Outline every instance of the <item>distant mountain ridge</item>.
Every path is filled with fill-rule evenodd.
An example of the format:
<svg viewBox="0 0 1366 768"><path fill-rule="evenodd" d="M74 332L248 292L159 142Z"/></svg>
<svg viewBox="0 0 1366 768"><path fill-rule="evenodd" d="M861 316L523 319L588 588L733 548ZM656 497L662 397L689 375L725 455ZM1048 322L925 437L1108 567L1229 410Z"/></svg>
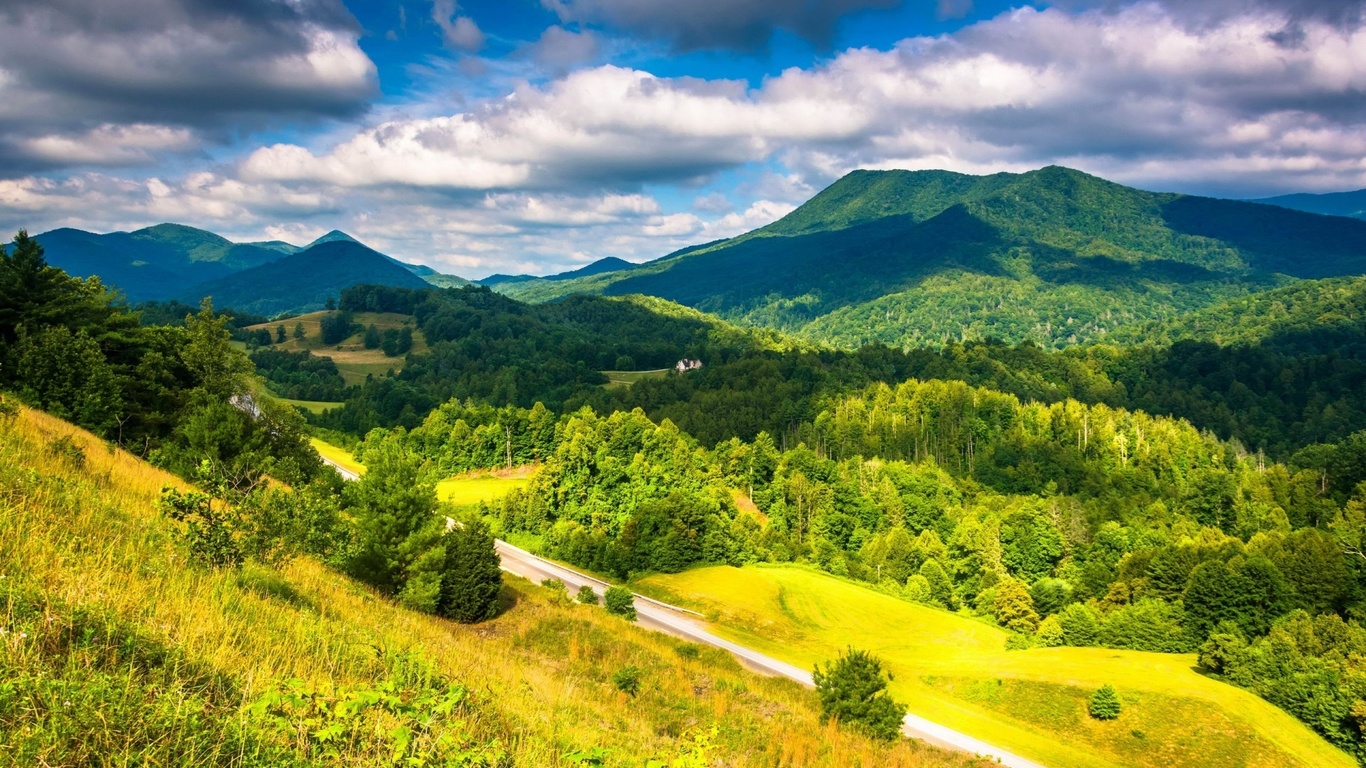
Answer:
<svg viewBox="0 0 1366 768"><path fill-rule="evenodd" d="M1319 194L1303 193L1279 196L1253 201L1317 214L1348 217L1366 220L1366 189L1353 191Z"/></svg>
<svg viewBox="0 0 1366 768"><path fill-rule="evenodd" d="M497 285L509 283L518 283L534 281L559 281L591 276L635 267L635 264L616 257L605 257L578 269L545 276L496 274L474 281L475 284L491 287Z"/></svg>
<svg viewBox="0 0 1366 768"><path fill-rule="evenodd" d="M1166 317L1297 279L1366 273L1366 223L1253 203L1140 191L1060 166L1035 171L974 176L943 171L854 171L782 219L731 240L686 249L633 268L566 280L500 284L496 289L525 300L549 300L574 292L653 295L719 314L726 319L778 328L809 339L851 347L875 341L904 347L987 336L1059 347L1094 339L1120 327Z"/></svg>
<svg viewBox="0 0 1366 768"><path fill-rule="evenodd" d="M420 277L419 284L432 284L444 287L469 284L463 278L441 274L428 266L405 264L368 248L344 232L335 229L303 247L280 241L236 243L214 233L180 224L165 223L129 232L99 234L66 227L34 236L44 248L48 262L80 277L99 276L106 285L121 291L132 301L179 299L196 301L210 292L216 292L219 306L245 307L225 301L250 303L254 312L270 314L323 306L315 290L286 274L290 265L320 266L311 257L285 262L285 271L254 271L323 246L337 243L358 248L322 251L340 258L341 278L325 277L318 283L334 290L363 282L415 287L411 277ZM273 274L283 280L258 296L238 286L260 285L261 274ZM400 268L390 269L373 261L374 256Z"/></svg>
<svg viewBox="0 0 1366 768"><path fill-rule="evenodd" d="M268 316L289 312L305 312L322 309L328 299L338 297L343 289L359 284L371 284L413 288L427 288L429 283L402 264L353 240L332 239L309 247L297 253L199 285L179 298L188 303L197 303L203 296L212 296L216 305Z"/></svg>

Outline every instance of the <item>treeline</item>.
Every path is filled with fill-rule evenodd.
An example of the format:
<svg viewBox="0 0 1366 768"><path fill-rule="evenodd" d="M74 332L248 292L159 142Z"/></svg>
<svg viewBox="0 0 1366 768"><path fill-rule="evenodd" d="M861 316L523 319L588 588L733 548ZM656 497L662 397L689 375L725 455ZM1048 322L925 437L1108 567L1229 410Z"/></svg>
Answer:
<svg viewBox="0 0 1366 768"><path fill-rule="evenodd" d="M536 536L548 555L623 578L650 572L676 572L701 563L802 562L916 601L988 617L1013 632L1012 646L1091 645L1165 652L1201 651L1211 670L1262 693L1344 747L1355 751L1363 733L1352 708L1366 708L1358 664L1332 650L1362 632L1355 622L1366 604L1363 530L1366 508L1366 433L1306 452L1290 464L1276 463L1173 419L1067 400L1045 405L958 382L910 381L894 388L879 384L838 401L789 431L786 449L765 432L752 441L730 439L709 449L667 420L656 423L639 410L598 414L587 408L553 419L547 410L448 403L417 429L374 432L364 453L395 445L423 456L435 475L530 461L543 465L528 487L489 511L503 529ZM1335 634L1323 641L1298 639L1292 649L1279 640L1307 621Z"/></svg>

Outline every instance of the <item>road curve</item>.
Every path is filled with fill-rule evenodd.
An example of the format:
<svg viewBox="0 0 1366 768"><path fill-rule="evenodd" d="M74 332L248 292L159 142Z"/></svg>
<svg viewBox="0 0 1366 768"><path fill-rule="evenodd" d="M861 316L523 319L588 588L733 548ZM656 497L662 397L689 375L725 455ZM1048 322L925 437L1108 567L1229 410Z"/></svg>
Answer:
<svg viewBox="0 0 1366 768"><path fill-rule="evenodd" d="M744 647L713 634L696 617L701 615L640 595L635 595L638 624L644 627L725 650L749 667L762 673L789 678L808 687L814 686L811 672ZM600 597L610 584L540 557L500 540L494 540L502 570L538 583L549 578L559 579L572 594L587 585ZM908 713L903 720L902 734L942 747L992 758L1008 768L1046 768L1041 765L944 726ZM357 480L358 474L323 457L323 462L334 468L345 480Z"/></svg>

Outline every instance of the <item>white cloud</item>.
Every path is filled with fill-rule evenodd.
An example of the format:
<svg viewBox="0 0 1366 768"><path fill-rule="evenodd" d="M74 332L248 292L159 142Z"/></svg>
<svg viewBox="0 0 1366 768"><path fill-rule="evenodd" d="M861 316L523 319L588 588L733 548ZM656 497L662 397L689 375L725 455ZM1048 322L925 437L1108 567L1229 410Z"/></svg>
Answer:
<svg viewBox="0 0 1366 768"><path fill-rule="evenodd" d="M470 53L479 51L485 45L485 35L470 17L457 15L458 7L455 0L433 0L432 18L441 30L445 44L454 50Z"/></svg>

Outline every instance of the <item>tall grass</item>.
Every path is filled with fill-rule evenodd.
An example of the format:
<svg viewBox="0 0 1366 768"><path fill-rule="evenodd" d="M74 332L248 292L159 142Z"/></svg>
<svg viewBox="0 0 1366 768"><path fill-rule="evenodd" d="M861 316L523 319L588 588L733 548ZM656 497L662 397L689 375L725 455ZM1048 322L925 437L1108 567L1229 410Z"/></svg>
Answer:
<svg viewBox="0 0 1366 768"><path fill-rule="evenodd" d="M383 716L368 732L351 731L335 750L304 730L278 729L259 702L280 700L280 691L310 691L297 710L356 691L415 690L411 670L464 687L463 703L437 726L441 735L503 758L458 765L569 766L567 754L601 747L605 766L633 766L683 750L687 736L716 730L719 764L731 766L968 766L973 759L908 742L885 746L819 722L813 695L791 683L750 674L721 652L678 653L679 642L628 625L595 607L557 603L546 589L510 578L499 619L467 627L408 611L309 559L297 559L276 570L211 571L189 566L168 521L155 511L160 489L183 483L54 418L22 408L18 416L0 421L0 765L384 765L392 760ZM640 669L640 689L634 699L612 685L611 675L628 665Z"/></svg>

